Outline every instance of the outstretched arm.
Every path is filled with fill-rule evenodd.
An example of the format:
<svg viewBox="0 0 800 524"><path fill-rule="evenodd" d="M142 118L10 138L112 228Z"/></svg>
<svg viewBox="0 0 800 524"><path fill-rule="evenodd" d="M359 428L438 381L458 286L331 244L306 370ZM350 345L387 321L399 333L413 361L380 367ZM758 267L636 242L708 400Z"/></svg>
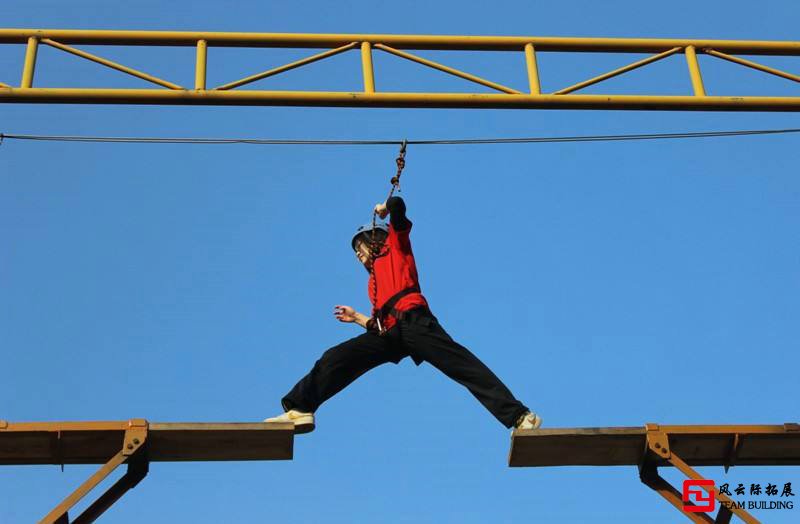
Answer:
<svg viewBox="0 0 800 524"><path fill-rule="evenodd" d="M343 305L336 305L334 312L335 317L342 322L354 322L363 327L367 328L367 323L370 318L356 311L351 307Z"/></svg>
<svg viewBox="0 0 800 524"><path fill-rule="evenodd" d="M378 204L375 208L381 218L385 218L388 213L390 216L390 223L396 231L402 231L407 229L410 227L411 223L406 216L406 206L402 198L398 196L392 196L383 204Z"/></svg>

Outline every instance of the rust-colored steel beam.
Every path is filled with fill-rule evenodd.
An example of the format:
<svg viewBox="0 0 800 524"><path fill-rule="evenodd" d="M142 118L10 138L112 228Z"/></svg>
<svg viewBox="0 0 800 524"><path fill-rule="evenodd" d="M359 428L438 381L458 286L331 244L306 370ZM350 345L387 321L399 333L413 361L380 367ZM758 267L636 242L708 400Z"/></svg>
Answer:
<svg viewBox="0 0 800 524"><path fill-rule="evenodd" d="M703 476L685 462L671 447L669 427L648 423L646 427L646 437L647 447L640 466L640 477L643 482L654 489L687 517L696 522L712 522L708 516L703 514L708 520L697 520L701 514L697 512L685 511L682 496L680 505L675 504L675 498L673 493L667 494L658 480L666 482L657 472L656 460L665 460L689 478L695 480L705 480ZM739 508L730 498L714 486L710 487L701 484L701 487L719 502L719 518L714 521L729 520L731 512L748 524L759 524L759 521L743 508ZM753 431L752 434L768 434L769 430ZM713 431L707 434L716 435L723 432ZM679 431L675 435L685 435L688 433ZM739 432L733 434L738 438Z"/></svg>
<svg viewBox="0 0 800 524"><path fill-rule="evenodd" d="M147 475L150 462L165 461L213 461L288 460L292 458L294 427L292 423L151 423L143 419L133 419L126 421L48 422L8 422L0 419L0 465L57 464L101 464L100 468L40 521L45 524L86 524L94 521ZM70 521L68 512L122 464L128 464L127 472L83 511L76 519Z"/></svg>
<svg viewBox="0 0 800 524"><path fill-rule="evenodd" d="M576 428L549 428L533 430L515 430L512 435L509 467L590 466L638 466L640 480L690 520L697 523L728 523L734 514L748 524L759 522L753 516L733 503L730 497L711 486L702 487L718 501L719 510L715 520L705 513L684 510L685 502L681 493L658 474L658 467L673 466L691 479L700 480L704 478L693 468L699 466L744 466L748 465L773 466L800 465L800 424L788 423L780 425L662 425L649 423L642 427Z"/></svg>
<svg viewBox="0 0 800 524"><path fill-rule="evenodd" d="M127 461L140 461L146 465L130 468L121 481L108 490L73 522L92 522L98 517L114 502L143 478L147 470L147 456L140 450L145 450L148 436L148 422L142 419L132 419L127 423L122 444L122 449L112 456L108 461L41 520L39 524L69 524L68 512L75 505L119 466Z"/></svg>

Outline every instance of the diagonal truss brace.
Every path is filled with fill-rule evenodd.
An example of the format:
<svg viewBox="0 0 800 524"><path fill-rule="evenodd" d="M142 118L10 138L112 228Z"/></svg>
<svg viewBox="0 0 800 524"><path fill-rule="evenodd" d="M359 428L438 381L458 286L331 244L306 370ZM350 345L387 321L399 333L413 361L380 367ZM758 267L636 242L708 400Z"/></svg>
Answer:
<svg viewBox="0 0 800 524"><path fill-rule="evenodd" d="M553 93L555 95L560 95L567 94L617 76L632 70L639 68L672 55L682 50L682 47L675 47L656 55L651 56L633 63L596 77L573 85L562 89Z"/></svg>
<svg viewBox="0 0 800 524"><path fill-rule="evenodd" d="M373 47L397 56L450 74L508 94L523 94L519 91L514 89L450 67L431 60L420 57L388 46L381 43L376 43Z"/></svg>
<svg viewBox="0 0 800 524"><path fill-rule="evenodd" d="M180 90L185 89L178 85L148 74L95 55L79 49L68 46L47 38L42 38L40 42L60 50L119 71L169 89Z"/></svg>
<svg viewBox="0 0 800 524"><path fill-rule="evenodd" d="M735 63L777 76L798 82L800 82L800 76L789 73L760 64L756 62L729 55L709 48L703 50L704 53L713 56Z"/></svg>
<svg viewBox="0 0 800 524"><path fill-rule="evenodd" d="M213 89L220 91L232 89L312 63L344 52L360 46L362 51L362 57L365 82L365 92L375 92L373 67L371 57L371 51L373 47L394 55L458 77L496 90L508 94L523 94L519 91L503 85L416 55L398 50L380 43L370 44L366 42L351 42L351 43L326 51L232 82L219 86ZM655 60L651 58L644 63L648 63Z"/></svg>
<svg viewBox="0 0 800 524"><path fill-rule="evenodd" d="M665 460L691 479L702 480L702 476L670 449L669 436L667 432L661 430L658 424L648 423L646 427L646 446L642 461L639 465L639 475L642 482L655 491L693 522L704 524L726 524L730 522L732 513L736 515L748 524L759 524L759 521L742 508L737 508L728 496L721 494L716 487L709 488L705 486L700 486L713 496L721 504L716 519L712 519L705 513L684 512L682 494L658 474L656 460ZM731 451L732 455L738 446L738 436ZM733 457L729 457L725 469L732 465Z"/></svg>
<svg viewBox="0 0 800 524"><path fill-rule="evenodd" d="M354 48L358 46L359 42L352 42L346 45L310 56L294 62L275 68L232 82L214 88L214 90L228 90L272 76L333 56Z"/></svg>
<svg viewBox="0 0 800 524"><path fill-rule="evenodd" d="M41 520L39 524L84 524L92 523L129 490L136 486L148 473L149 465L146 446L149 423L143 419L131 419L125 432L121 450L112 457L94 474L82 484ZM127 462L127 472L113 485L75 519L70 521L68 511L119 466Z"/></svg>

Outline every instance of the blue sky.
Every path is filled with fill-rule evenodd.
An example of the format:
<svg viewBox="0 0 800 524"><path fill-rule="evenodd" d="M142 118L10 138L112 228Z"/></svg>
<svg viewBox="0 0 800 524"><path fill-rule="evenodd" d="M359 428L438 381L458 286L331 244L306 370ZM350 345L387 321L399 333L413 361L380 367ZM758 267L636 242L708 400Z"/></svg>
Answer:
<svg viewBox="0 0 800 524"><path fill-rule="evenodd" d="M800 287L798 136L617 143L410 147L403 184L422 289L445 329L489 365L519 399L541 414L547 427L796 422ZM0 407L0 418L11 421L120 420L141 416L151 421L258 421L281 412L279 400L325 350L361 331L332 317L335 303L367 311L366 276L348 247L351 233L388 192L396 147L126 145L7 142L0 147ZM417 367L409 359L372 370L319 409L316 432L296 438L293 462L153 464L148 477L105 515L108 522L235 522L292 520L298 522L587 522L679 522L680 514L639 482L635 468L507 468L509 433L467 391L427 364ZM4 3L2 26L53 28L652 37L796 40L797 2L674 2L668 5L633 1L489 4L476 2L113 2L9 0ZM799 127L796 114L608 112L2 105L0 132L9 133L348 139L402 139L538 136ZM0 468L0 523L38 520L97 468L90 466L22 466ZM145 86L116 72L43 47L35 79L41 86ZM796 84L701 56L708 94L798 95ZM256 84L265 89L361 89L357 52ZM586 92L690 93L684 58L678 55ZM209 84L223 83L307 55L308 50L210 50ZM635 60L631 55L568 56L541 55L543 90L552 91ZM93 51L180 83L192 83L193 49L102 49ZM376 54L378 90L473 89L466 83ZM524 90L524 58L514 54L427 55ZM719 483L800 484L797 468L700 468ZM0 45L0 81L16 83L24 49ZM797 522L796 510L752 512L765 522ZM798 59L766 57L762 62L800 72Z"/></svg>

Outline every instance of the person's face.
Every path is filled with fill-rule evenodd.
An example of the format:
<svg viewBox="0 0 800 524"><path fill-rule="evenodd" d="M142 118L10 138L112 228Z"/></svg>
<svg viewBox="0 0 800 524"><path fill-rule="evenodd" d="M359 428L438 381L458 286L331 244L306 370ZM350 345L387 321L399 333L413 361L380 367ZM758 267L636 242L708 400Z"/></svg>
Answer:
<svg viewBox="0 0 800 524"><path fill-rule="evenodd" d="M356 256L366 269L370 270L372 263L372 259L370 255L369 240L363 236L357 240L355 246L355 252ZM380 243L385 241L385 235L377 234L376 240Z"/></svg>
<svg viewBox="0 0 800 524"><path fill-rule="evenodd" d="M356 242L355 249L355 253L360 262L366 267L369 268L371 264L369 247L367 243L360 239Z"/></svg>

